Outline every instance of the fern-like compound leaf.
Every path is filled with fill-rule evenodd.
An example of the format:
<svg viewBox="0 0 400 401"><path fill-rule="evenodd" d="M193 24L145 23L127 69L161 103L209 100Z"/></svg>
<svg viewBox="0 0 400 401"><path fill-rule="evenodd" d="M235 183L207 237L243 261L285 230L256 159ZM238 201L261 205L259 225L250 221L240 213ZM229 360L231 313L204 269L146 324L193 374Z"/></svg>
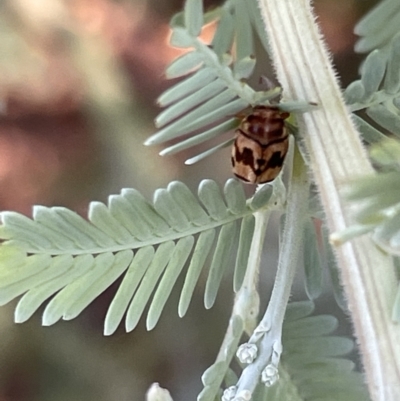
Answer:
<svg viewBox="0 0 400 401"><path fill-rule="evenodd" d="M335 318L328 315L310 316L306 313L312 305L305 303L295 304L289 304L283 327L283 334L282 341L283 351L281 359L280 371L282 375L281 379L277 384L283 391L296 389L295 393L299 396L299 400L308 399L313 400L348 399L369 400L368 393L360 373L354 372L354 363L342 357L352 350L354 344L350 339L329 335L338 326ZM286 399L282 393L280 398L268 397L272 401ZM269 388L266 393L269 395Z"/></svg>
<svg viewBox="0 0 400 401"><path fill-rule="evenodd" d="M373 239L380 248L389 253L396 256L400 256L400 144L398 140L392 139L387 139L372 146L370 154L375 163L381 170L375 174L360 178L348 185L344 192L349 202L349 207L357 224L349 227L342 233L335 233L330 237L337 242L343 242L351 238L371 232ZM394 320L399 321L399 298L397 294L393 307L392 313Z"/></svg>
<svg viewBox="0 0 400 401"><path fill-rule="evenodd" d="M354 371L355 364L343 356L353 349L354 344L352 340L344 337L339 337L331 334L337 327L338 323L336 318L330 315L323 315L311 316L315 306L312 301L289 303L283 326L282 345L283 351L278 369L279 373L279 381L269 388L262 383L259 384L251 399L257 401L268 401L293 400L297 401L312 400L350 400L369 401L368 393L361 374ZM224 356L204 372L202 379L204 388L197 399L203 401L214 401L219 393L219 388L225 376L225 388L237 385L237 376L229 373L229 365L233 358L235 350L233 346L237 346L244 326L237 325L231 337L231 342L224 353L219 354Z"/></svg>
<svg viewBox="0 0 400 401"><path fill-rule="evenodd" d="M393 135L400 136L400 121L398 103L397 99L400 98L400 34L394 31L387 44L388 45L372 46L374 50L368 55L361 71L361 79L351 83L345 91L344 95L347 102L353 112L365 109L369 118L373 120L372 124L356 116L356 122L366 141L370 143L376 142L386 135ZM396 24L400 23L400 13L398 13L399 20ZM397 18L394 14L393 18ZM388 1L380 3L387 3Z"/></svg>
<svg viewBox="0 0 400 401"><path fill-rule="evenodd" d="M225 269L236 265L235 288L239 290L246 267L246 261L254 228L253 213L268 204L270 196L260 198L263 192L272 188L262 189L255 206L245 198L242 184L232 179L227 182L222 192L213 180L205 180L200 183L197 197L182 182L171 182L167 188L156 190L152 203L148 201L135 189L123 189L120 195L110 195L107 205L94 201L89 205L88 221L66 208L35 206L32 219L13 212L1 212L0 236L3 241L0 247L0 304L3 305L22 294L14 315L17 322L25 322L50 297L43 314L43 325L51 325L61 319L67 320L75 318L97 297L122 275L121 283L107 313L104 332L108 335L115 331L126 313L126 330L133 330L149 302L150 307L147 319L147 329L153 329L178 278L182 273L186 276L179 304L179 315L183 316L187 311L195 286L204 267L211 261L205 293L205 305L209 308L214 304ZM189 266L185 272L186 262Z"/></svg>
<svg viewBox="0 0 400 401"><path fill-rule="evenodd" d="M171 154L188 148L222 135L238 126L239 119L233 117L249 106L263 103L276 96L277 90L262 92L256 92L243 81L252 75L256 63L254 45L254 29L264 37L264 30L260 31L261 21L255 5L234 0L213 12L204 14L204 22L215 21L217 26L209 47L198 37L203 21L200 0L186 1L183 15L177 16L172 22L171 44L178 47L190 49L191 50L173 61L166 71L167 78L186 77L180 82L160 96L159 104L167 107L155 120L158 131L145 142L146 145L160 144L175 139L174 144L161 151L161 155ZM195 163L232 143L231 139L223 141L188 159L187 164ZM189 136L182 140L176 140L183 136ZM202 132L194 134L198 129Z"/></svg>

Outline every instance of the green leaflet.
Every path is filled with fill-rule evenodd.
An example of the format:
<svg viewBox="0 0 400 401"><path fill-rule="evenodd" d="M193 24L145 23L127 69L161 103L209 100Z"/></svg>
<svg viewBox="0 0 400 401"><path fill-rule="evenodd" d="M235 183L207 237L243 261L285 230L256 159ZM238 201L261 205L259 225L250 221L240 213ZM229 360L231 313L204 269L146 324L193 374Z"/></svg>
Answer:
<svg viewBox="0 0 400 401"><path fill-rule="evenodd" d="M236 79L246 79L251 76L254 70L256 64L256 60L254 56L250 55L249 55L237 61L234 66L234 75Z"/></svg>
<svg viewBox="0 0 400 401"><path fill-rule="evenodd" d="M234 275L234 291L238 292L243 282L247 267L248 259L250 252L251 243L254 231L255 225L255 221L254 216L248 216L242 220L239 239L237 256Z"/></svg>
<svg viewBox="0 0 400 401"><path fill-rule="evenodd" d="M199 204L197 200L193 194L186 185L180 182L175 181L168 185L168 190L173 200L176 204L183 212L189 221L194 225L198 226L202 226L210 222L210 218L205 211ZM241 194L238 194L238 198L243 192L242 190Z"/></svg>
<svg viewBox="0 0 400 401"><path fill-rule="evenodd" d="M314 303L311 301L299 301L301 302L297 302L291 303L289 304L286 310L285 317L285 321L289 322L290 321L294 321L309 316L314 311L315 307Z"/></svg>
<svg viewBox="0 0 400 401"><path fill-rule="evenodd" d="M184 13L184 17L185 25L187 28L189 33L193 36L199 36L203 23L203 4L202 0L188 0L185 2Z"/></svg>
<svg viewBox="0 0 400 401"><path fill-rule="evenodd" d="M222 9L222 16L221 16L215 33L211 44L214 51L220 57L224 54L230 52L234 38L235 28L234 19L231 13L226 9Z"/></svg>
<svg viewBox="0 0 400 401"><path fill-rule="evenodd" d="M366 91L362 81L361 80L357 80L355 81L354 81L350 84L348 86L344 92L344 96L346 103L351 104L358 103L362 103L366 96L365 95Z"/></svg>
<svg viewBox="0 0 400 401"><path fill-rule="evenodd" d="M211 263L210 270L206 285L204 300L205 307L208 309L212 307L215 301L222 278L224 272L231 261L230 258L231 251L234 247L237 240L236 235L237 226L235 221L222 227L217 241L213 259Z"/></svg>
<svg viewBox="0 0 400 401"><path fill-rule="evenodd" d="M180 77L188 74L198 69L203 63L202 57L199 53L192 51L185 54L174 60L165 71L167 78L171 79Z"/></svg>
<svg viewBox="0 0 400 401"><path fill-rule="evenodd" d="M242 185L232 178L226 182L223 192L213 180L205 180L200 183L198 198L182 182L171 182L167 188L156 191L153 202L149 202L135 189L123 189L120 195L110 195L108 205L98 202L92 202L89 207L88 220L65 208L34 207L33 220L14 212L1 212L0 236L3 241L0 247L0 303L4 304L24 293L16 308L15 316L16 322L25 322L52 295L43 313L43 325L51 325L61 319L68 320L77 316L102 292L123 274L123 279L107 313L104 331L107 336L115 331L127 312L126 328L131 331L138 322L154 291L147 320L149 330L156 324L179 275L186 275L178 310L181 317L186 313L195 287L209 256L211 264L204 302L208 308L214 303L223 274L230 264L236 265L236 286L240 285L246 266L246 261L254 228L253 212L268 206L269 198L258 195L257 207L246 200ZM242 236L234 234L240 223ZM213 247L217 232L217 245Z"/></svg>
<svg viewBox="0 0 400 401"><path fill-rule="evenodd" d="M381 53L383 52L378 50L373 50L368 56L363 66L362 75L362 83L365 90L365 95L367 98L373 94L378 90L385 73L386 67L386 62L385 55Z"/></svg>
<svg viewBox="0 0 400 401"><path fill-rule="evenodd" d="M191 165L196 163L215 153L219 150L228 147L232 146L234 142L234 138L233 138L221 143L220 144L209 149L208 150L188 159L185 162L186 165Z"/></svg>
<svg viewBox="0 0 400 401"><path fill-rule="evenodd" d="M199 198L202 202L206 208L209 215L215 220L221 219L225 218L228 214L228 210L226 205L222 197L220 189L214 180L203 180L199 186Z"/></svg>
<svg viewBox="0 0 400 401"><path fill-rule="evenodd" d="M308 316L299 320L291 321L289 320L285 325L285 329L287 333L296 332L296 337L305 337L320 336L324 335L329 334L337 328L338 322L336 318L330 315L320 315L316 316ZM283 337L285 340L285 333Z"/></svg>
<svg viewBox="0 0 400 401"><path fill-rule="evenodd" d="M398 29L394 32L397 33L392 39L388 59L388 65L384 82L384 87L388 93L393 94L397 93L400 88L400 73L399 69L400 65L400 36L398 33ZM397 20L400 21L400 18Z"/></svg>
<svg viewBox="0 0 400 401"><path fill-rule="evenodd" d="M250 56L254 57L255 53L253 35L250 16L249 12L249 8L248 4L244 2L239 0L235 0L235 14L236 22L235 20L236 34L236 51L237 61L239 61L247 58ZM237 72L237 67L235 62L234 71Z"/></svg>

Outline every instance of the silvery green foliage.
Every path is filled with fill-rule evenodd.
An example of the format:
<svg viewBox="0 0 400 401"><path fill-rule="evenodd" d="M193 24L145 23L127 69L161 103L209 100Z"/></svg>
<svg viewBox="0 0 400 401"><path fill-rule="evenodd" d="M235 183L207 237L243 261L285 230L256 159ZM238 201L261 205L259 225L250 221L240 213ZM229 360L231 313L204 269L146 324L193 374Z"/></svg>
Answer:
<svg viewBox="0 0 400 401"><path fill-rule="evenodd" d="M380 141L388 134L400 137L400 34L397 29L400 22L400 3L396 0L386 0L381 2L356 25L355 32L362 37L356 45L356 50L360 52L370 51L361 69L361 79L353 82L348 86L344 94L352 112L365 110L369 118L373 120L374 125L355 115L355 120L365 140L369 143L374 143Z"/></svg>
<svg viewBox="0 0 400 401"><path fill-rule="evenodd" d="M377 174L359 178L345 187L343 192L350 205L355 224L342 233L338 233L339 240L345 240L372 231L372 237L379 247L393 255L400 256L400 141L393 139L386 139L372 146L370 153L372 159L379 170ZM400 322L400 286L392 311L392 319Z"/></svg>
<svg viewBox="0 0 400 401"><path fill-rule="evenodd" d="M0 304L4 304L21 295L14 315L17 322L24 322L51 296L43 315L43 324L50 325L61 319L68 320L77 316L102 292L121 276L122 282L107 312L104 331L106 335L113 334L126 313L125 327L129 331L135 328L148 302L147 328L155 327L179 274L186 274L178 309L180 317L186 313L195 287L204 266L209 265L204 301L206 308L213 306L224 271L234 258L234 290L239 293L243 287L252 238L255 230L254 212L279 208L277 184L265 185L250 199L246 200L242 187L236 180L228 180L222 194L215 181L205 180L200 183L197 198L182 182L172 182L167 188L156 190L152 203L148 201L135 189L123 189L121 195L111 195L107 204L91 202L87 221L66 208L35 207L32 219L13 212L1 212L0 239L4 240L1 246ZM159 102L165 109L156 120L159 131L147 141L148 145L174 140L175 144L163 150L162 154L171 154L216 138L237 127L239 120L234 115L250 105L262 104L279 94L279 90L257 92L244 82L253 72L255 65L254 34L258 35L267 52L268 45L255 1L229 0L221 7L203 15L202 2L198 0L187 0L183 12L172 20L171 45L190 50L172 63L165 72L168 78L185 77L159 97ZM252 396L254 401L295 400L329 401L334 400L368 400L360 375L353 371L353 363L342 357L354 347L350 340L330 335L336 326L336 319L330 316L310 316L314 304L307 302L289 306L283 328L283 351L278 370L269 369L264 376L269 385L279 377L279 381L270 387L260 383ZM232 363L246 330L246 323L239 314L233 315L229 323L227 339L217 361L202 376L204 388L198 397L198 401L212 401L223 398L248 399L249 393L234 394L238 378ZM396 62L396 44L383 63L373 55L363 71L368 76L348 92L353 104L369 105L371 99L381 106L390 98L396 106L396 95L384 88L382 97L375 98L375 92L381 87L384 71L395 71L390 63ZM311 211L304 225L303 250L307 294L312 300L320 295L323 275L321 245L317 243L318 231ZM218 26L209 47L199 37L203 25L215 21ZM344 304L331 248L327 245L328 265L336 277L335 296ZM232 143L232 136L186 162L193 163ZM148 393L148 400L172 400L170 394L156 386ZM370 136L374 139L381 134L375 129ZM250 365L252 358L245 358Z"/></svg>
<svg viewBox="0 0 400 401"><path fill-rule="evenodd" d="M0 305L4 305L24 293L16 308L15 318L18 323L27 320L50 296L54 296L44 310L43 325L52 325L60 319L69 320L75 318L100 294L120 276L124 277L107 313L104 330L106 335L113 334L126 312L126 331L134 330L151 295L155 291L147 317L147 326L149 330L155 326L172 289L186 262L189 263L179 305L179 315L183 316L187 310L196 284L207 257L211 258L204 298L205 306L209 309L214 303L223 274L233 254L236 260L235 286L240 287L244 274L254 226L253 212L267 205L272 193L272 186L266 186L247 202L242 187L238 181L231 179L225 184L223 197L217 184L211 180L205 180L200 183L197 199L182 182L172 182L167 189L156 190L153 202L149 202L135 189L123 189L120 195L110 195L108 205L95 201L89 205L88 221L66 208L35 206L32 219L14 212L1 212L0 236L4 241L1 247Z"/></svg>
<svg viewBox="0 0 400 401"><path fill-rule="evenodd" d="M396 0L383 0L356 25L355 32L362 37L355 46L358 52L369 52L361 70L361 79L350 84L344 94L351 111L356 112L364 110L369 120L354 114L355 121L366 142L373 145L370 149L370 155L378 174L361 178L349 183L343 192L350 204L355 224L341 233L335 233L332 237L333 241L341 242L366 233L371 232L376 243L387 252L396 255L400 255L400 145L399 141L400 135L400 36L398 29L400 22L400 3ZM393 320L400 321L400 288L392 313Z"/></svg>
<svg viewBox="0 0 400 401"><path fill-rule="evenodd" d="M363 385L363 379L361 375L354 371L354 363L343 357L352 350L354 345L350 339L331 335L332 331L337 327L337 320L333 316L327 315L312 316L313 302L299 302L288 305L284 323L282 341L283 351L279 368L280 380L272 387L260 386L258 394L254 397L254 401L269 400L319 400L323 401L338 400L356 401L369 399L368 393Z"/></svg>
<svg viewBox="0 0 400 401"><path fill-rule="evenodd" d="M358 23L355 28L355 33L361 37L358 41L355 47L355 50L361 53L369 52L377 48L383 48L387 47L394 36L398 33L398 29L400 22L400 3L396 0L382 0L360 21Z"/></svg>
<svg viewBox="0 0 400 401"><path fill-rule="evenodd" d="M185 139L177 142L161 151L161 155L172 154L222 136L238 126L239 120L235 115L250 105L263 103L279 94L279 88L265 92L256 92L244 81L252 75L256 63L253 32L263 33L262 23L255 2L228 1L221 7L203 16L200 1L187 1L183 14L179 14L171 21L172 29L171 44L176 47L190 49L189 51L173 61L166 71L167 78L186 77L162 94L158 100L159 104L166 108L155 120L156 126L161 129L146 141L147 145L157 144L185 136ZM187 160L185 164L192 164L224 147L229 146L234 142L232 134L228 139ZM202 25L214 21L217 27L210 45L206 45L199 37ZM194 135L193 131L202 131Z"/></svg>
<svg viewBox="0 0 400 401"><path fill-rule="evenodd" d="M311 316L315 305L309 301L289 304L285 317L282 340L283 352L278 370L279 374L279 381L271 386L265 386L261 381L253 395L252 401L276 401L289 400L299 401L312 400L331 401L335 400L358 401L365 401L369 399L362 376L354 370L354 363L343 356L352 350L354 345L352 341L347 338L330 335L337 328L337 320L333 316L327 315ZM235 399L235 384L237 380L236 376L230 371L229 366L240 339L242 327L238 321L234 326L236 339L226 350L225 359L217 362L208 369L202 376L204 388L198 397L198 401L214 401L221 387L225 389L223 399Z"/></svg>

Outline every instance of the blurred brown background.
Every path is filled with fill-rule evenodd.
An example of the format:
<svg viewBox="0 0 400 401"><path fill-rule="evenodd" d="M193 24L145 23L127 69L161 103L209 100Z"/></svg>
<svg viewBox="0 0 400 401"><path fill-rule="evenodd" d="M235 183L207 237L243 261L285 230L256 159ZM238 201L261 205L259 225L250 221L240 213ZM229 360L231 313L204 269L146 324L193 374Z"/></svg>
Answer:
<svg viewBox="0 0 400 401"><path fill-rule="evenodd" d="M165 158L158 157L159 148L147 148L141 144L155 130L152 122L158 111L155 102L158 95L170 85L163 77L164 68L180 51L168 46L168 20L182 5L182 0L1 0L0 9L0 210L16 210L29 216L33 204L66 206L84 215L90 200L106 201L107 195L119 192L122 187L136 187L149 197L155 189L175 179L182 180L194 190L202 178L213 178L222 184L230 175L229 156L220 153L195 166L185 167L182 163L191 153ZM203 287L198 288L187 316L180 320L176 313L178 291L172 296L156 329L147 334L143 321L133 333L126 334L122 328L112 337L102 337L102 321L116 287L111 288L74 321L58 323L52 327L41 327L39 312L27 323L18 326L13 323L14 304L0 308L0 401L108 401L142 400L146 390L154 380L169 388L175 401L194 400L201 387L200 374L212 363L222 339L232 302L231 282L228 278L218 297L216 305L211 311L205 311L202 302ZM352 32L355 22L376 1L342 0L314 0L318 17L344 86L356 77L360 57L352 52L355 37ZM268 256L276 258L276 238L268 238ZM265 300L268 296L269 280L262 285ZM330 294L324 294L323 301L332 304ZM205 1L207 8L217 2ZM267 76L268 66L260 66Z"/></svg>

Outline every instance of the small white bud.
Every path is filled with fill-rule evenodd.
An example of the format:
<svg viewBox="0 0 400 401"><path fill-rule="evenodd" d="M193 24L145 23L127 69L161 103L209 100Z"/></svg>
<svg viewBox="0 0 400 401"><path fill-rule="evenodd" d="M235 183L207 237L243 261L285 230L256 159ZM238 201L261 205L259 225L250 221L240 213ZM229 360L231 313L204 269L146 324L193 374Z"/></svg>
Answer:
<svg viewBox="0 0 400 401"><path fill-rule="evenodd" d="M253 362L257 356L257 354L258 350L256 345L251 343L245 343L240 345L237 351L236 355L241 363L249 364Z"/></svg>
<svg viewBox="0 0 400 401"><path fill-rule="evenodd" d="M234 401L250 401L252 396L252 392L251 394L250 390L242 390L234 399Z"/></svg>
<svg viewBox="0 0 400 401"><path fill-rule="evenodd" d="M224 390L221 400L224 401L230 401L234 400L237 391L237 387L235 386L230 386L230 387Z"/></svg>
<svg viewBox="0 0 400 401"><path fill-rule="evenodd" d="M269 387L276 383L279 379L279 375L278 370L274 365L270 364L266 366L266 367L262 372L261 376L261 380L265 385L265 386Z"/></svg>
<svg viewBox="0 0 400 401"><path fill-rule="evenodd" d="M158 383L153 383L149 389L146 395L146 401L173 401L173 400L168 390L161 388Z"/></svg>

